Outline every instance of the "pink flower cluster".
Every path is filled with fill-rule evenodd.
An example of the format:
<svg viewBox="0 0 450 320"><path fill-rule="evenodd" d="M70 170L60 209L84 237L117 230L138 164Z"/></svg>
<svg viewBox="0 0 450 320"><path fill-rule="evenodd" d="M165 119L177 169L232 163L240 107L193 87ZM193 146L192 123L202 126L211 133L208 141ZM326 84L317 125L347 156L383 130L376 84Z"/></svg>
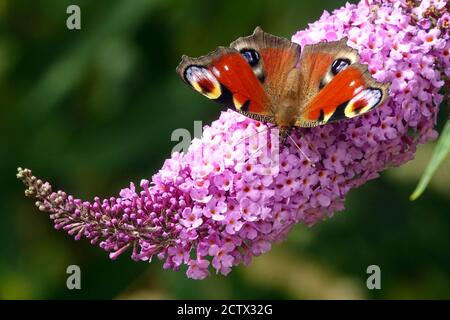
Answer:
<svg viewBox="0 0 450 320"><path fill-rule="evenodd" d="M37 198L37 205L41 211L50 212L56 228L62 228L77 239L84 236L110 253L112 260L131 247L133 260L150 261L154 255L164 261L164 267L176 270L187 264L187 277L201 280L209 275L211 268L224 275L228 274L233 266L250 263L252 258L270 250L272 243L283 240L290 229L299 222L310 226L344 208L344 199L349 190L377 177L382 170L391 165L400 165L413 158L417 143L424 143L437 137L437 133L434 129L439 106L443 98L439 91L444 85L444 77L450 77L449 5L447 1L437 0L421 1L419 5L412 1L385 1L365 0L356 5L348 4L330 14L326 12L306 30L297 32L291 40L303 45L348 37L348 44L359 51L362 62L368 64L369 70L377 80L391 83L390 99L384 105L361 117L319 127L294 131L291 136L311 161L307 160L292 142L282 146L276 156L259 148L250 137L266 136L271 142L274 132L264 124L247 118L230 110L221 114L220 118L205 128L202 139L195 139L186 154L174 154L153 177L151 182L142 179L139 192L132 183L120 192L120 197L101 200L97 198L91 203L74 198L61 191L52 192L50 185L32 176L31 171L19 169L18 177L28 186L27 195Z"/></svg>

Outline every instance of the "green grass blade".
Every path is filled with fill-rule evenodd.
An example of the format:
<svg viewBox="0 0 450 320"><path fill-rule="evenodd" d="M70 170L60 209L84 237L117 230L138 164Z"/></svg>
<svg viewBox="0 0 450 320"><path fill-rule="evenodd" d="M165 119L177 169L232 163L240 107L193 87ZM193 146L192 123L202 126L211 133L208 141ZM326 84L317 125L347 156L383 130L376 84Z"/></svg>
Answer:
<svg viewBox="0 0 450 320"><path fill-rule="evenodd" d="M416 188L410 197L410 200L415 200L422 194L441 163L442 163L449 153L450 151L450 121L447 121L443 129L434 151L431 159Z"/></svg>

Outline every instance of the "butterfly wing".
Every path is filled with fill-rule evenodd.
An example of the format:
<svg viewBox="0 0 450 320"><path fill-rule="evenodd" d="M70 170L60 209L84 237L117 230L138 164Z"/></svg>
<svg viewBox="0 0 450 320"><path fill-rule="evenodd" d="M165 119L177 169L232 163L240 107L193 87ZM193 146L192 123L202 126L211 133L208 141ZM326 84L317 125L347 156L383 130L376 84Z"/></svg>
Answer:
<svg viewBox="0 0 450 320"><path fill-rule="evenodd" d="M264 32L258 26L251 36L239 38L230 44L230 48L220 47L210 54L197 58L183 57L177 71L183 80L192 88L210 99L230 107L234 106L236 110L247 116L258 120L276 123L280 128L293 126L310 127L341 119L350 118L363 114L380 105L387 97L388 85L376 82L369 73L366 66L359 63L359 56L355 50L346 45L347 38L333 42L325 42L313 45L307 45L301 54L299 45L285 39Z"/></svg>
<svg viewBox="0 0 450 320"><path fill-rule="evenodd" d="M305 127L310 127L341 119L352 118L363 114L382 104L388 96L388 85L377 82L369 73L366 65L360 64L357 52L346 44L347 39L345 38L339 41L327 42L305 46L299 64L302 76L300 88L301 104L296 126Z"/></svg>
<svg viewBox="0 0 450 320"><path fill-rule="evenodd" d="M192 88L208 98L228 107L234 106L237 111L251 114L253 118L265 121L270 121L271 117L270 111L268 108L268 97L261 83L254 73L252 68L244 57L235 48L220 47L208 55L197 58L191 58L183 55L181 62L177 68L177 71L181 78Z"/></svg>
<svg viewBox="0 0 450 320"><path fill-rule="evenodd" d="M270 107L273 113L274 108L285 93L290 71L296 68L300 55L300 46L285 38L278 37L265 32L258 26L252 35L239 38L229 45L239 51L248 61L257 77L263 85L270 99ZM253 59L254 55L259 58Z"/></svg>
<svg viewBox="0 0 450 320"><path fill-rule="evenodd" d="M191 58L184 56L177 70L182 79L195 90L209 98L227 106L233 106L241 113L251 118L269 122L275 122L274 117L276 110L272 107L277 105L279 100L283 95L283 90L290 70L294 69L300 56L300 46L284 38L277 37L264 32L261 28L257 27L252 35L239 38L230 44L230 48L220 47L215 51L205 56L198 58Z"/></svg>

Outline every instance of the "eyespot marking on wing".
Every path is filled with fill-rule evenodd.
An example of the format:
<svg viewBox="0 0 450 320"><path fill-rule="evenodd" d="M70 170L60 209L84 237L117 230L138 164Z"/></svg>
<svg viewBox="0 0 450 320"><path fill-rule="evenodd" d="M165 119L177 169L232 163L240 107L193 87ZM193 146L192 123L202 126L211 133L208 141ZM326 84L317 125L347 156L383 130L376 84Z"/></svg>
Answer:
<svg viewBox="0 0 450 320"><path fill-rule="evenodd" d="M342 71L346 68L351 64L351 61L348 59L343 59L339 58L339 59L334 60L331 67L331 72L335 75Z"/></svg>
<svg viewBox="0 0 450 320"><path fill-rule="evenodd" d="M319 84L319 90L323 89L323 87L329 83L330 83L334 76L335 76L339 73L344 70L349 66L351 65L351 61L349 59L345 58L336 58L332 63L330 68L325 75L320 81Z"/></svg>
<svg viewBox="0 0 450 320"><path fill-rule="evenodd" d="M383 94L381 90L377 88L370 88L363 90L356 95L353 99L351 99L345 108L344 114L347 118L351 118L367 112L375 107L379 104L382 99Z"/></svg>
<svg viewBox="0 0 450 320"><path fill-rule="evenodd" d="M265 79L265 76L263 68L261 62L261 58L260 54L256 50L249 48L242 48L239 52L251 67L253 71L261 83L263 83Z"/></svg>
<svg viewBox="0 0 450 320"><path fill-rule="evenodd" d="M260 60L260 56L258 52L256 50L252 49L241 49L240 52L241 54L244 58L252 67L256 66L259 62Z"/></svg>
<svg viewBox="0 0 450 320"><path fill-rule="evenodd" d="M197 91L210 99L218 99L222 93L221 86L217 78L213 75L211 71L204 67L194 66L189 66L185 71L184 77L187 82Z"/></svg>

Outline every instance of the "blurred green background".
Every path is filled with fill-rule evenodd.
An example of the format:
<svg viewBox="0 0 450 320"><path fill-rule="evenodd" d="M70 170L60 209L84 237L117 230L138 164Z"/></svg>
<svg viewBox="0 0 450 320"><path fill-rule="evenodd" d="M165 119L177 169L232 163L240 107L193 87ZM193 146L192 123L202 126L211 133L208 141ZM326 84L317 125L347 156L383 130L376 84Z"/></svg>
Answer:
<svg viewBox="0 0 450 320"><path fill-rule="evenodd" d="M258 24L271 33L287 37L318 18L324 9L330 10L343 5L345 1L198 1L159 1L145 0L109 1L0 0L0 179L0 299L57 298L69 299L78 298L284 298L295 299L318 298L450 298L450 263L449 160L443 165L424 195L415 202L409 202L408 198L428 162L434 144L421 146L414 161L402 167L387 170L382 177L349 194L345 210L330 220L310 228L298 224L283 244L275 245L271 252L255 259L249 267L238 267L227 277L213 275L205 281L187 280L183 272L163 271L159 260L149 264L132 262L125 253L116 261L109 261L107 253L83 240L77 242L63 232L56 232L46 214L39 213L31 201L23 196L23 185L15 178L16 166L30 167L35 174L52 182L55 186L85 199L115 195L130 182L149 177L159 169L175 143L169 140L175 128L188 128L192 133L194 119L208 123L219 116L219 109L215 104L194 93L178 79L175 69L182 54L197 56L207 53L219 45L227 45L237 37L250 34ZM66 28L66 9L69 4L78 4L82 11L82 30L73 32ZM66 290L66 267L73 264L80 265L82 272L82 290ZM382 289L371 291L366 288L366 267L372 264L380 265L382 273Z"/></svg>

